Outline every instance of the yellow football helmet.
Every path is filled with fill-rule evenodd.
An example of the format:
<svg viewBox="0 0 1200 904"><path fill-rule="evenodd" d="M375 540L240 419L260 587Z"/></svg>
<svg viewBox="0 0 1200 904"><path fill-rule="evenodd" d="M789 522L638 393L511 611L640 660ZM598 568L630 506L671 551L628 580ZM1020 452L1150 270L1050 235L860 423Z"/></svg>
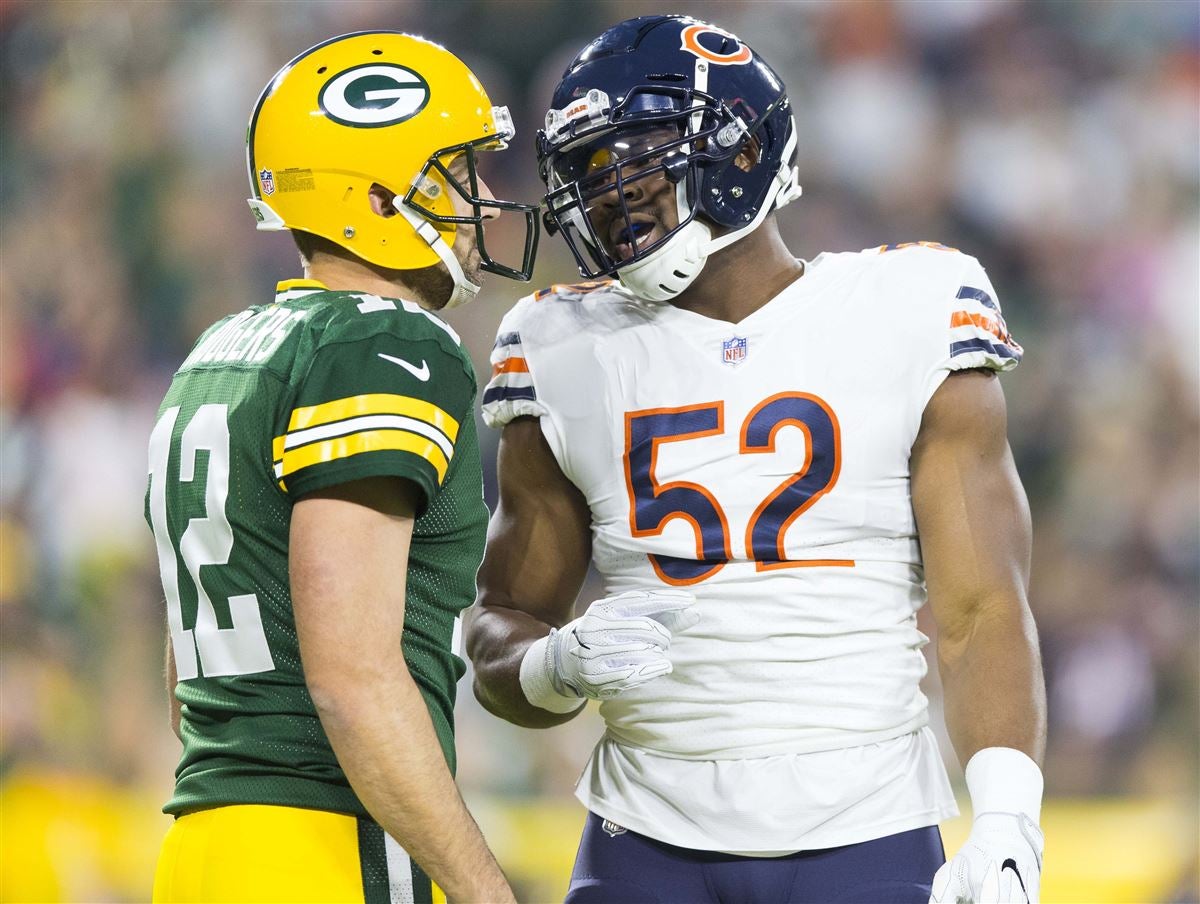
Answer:
<svg viewBox="0 0 1200 904"><path fill-rule="evenodd" d="M444 263L457 286L448 307L470 299L479 288L467 280L451 248L459 224L474 224L483 269L522 281L530 278L538 239L537 205L479 197L475 152L504 149L515 133L507 107L494 107L478 78L456 57L442 46L416 36L395 32L363 32L336 37L306 50L281 69L265 88L252 113L247 136L247 160L253 198L247 199L261 230L294 229L322 236L375 265L393 269L414 269ZM485 250L482 211L484 207L523 212L527 221L524 257L519 268L496 263ZM396 194L396 216L381 217L370 208L369 189L376 182ZM467 159L468 185L462 185L450 175L449 164L460 155ZM472 207L472 216L456 216L450 192L455 192Z"/></svg>

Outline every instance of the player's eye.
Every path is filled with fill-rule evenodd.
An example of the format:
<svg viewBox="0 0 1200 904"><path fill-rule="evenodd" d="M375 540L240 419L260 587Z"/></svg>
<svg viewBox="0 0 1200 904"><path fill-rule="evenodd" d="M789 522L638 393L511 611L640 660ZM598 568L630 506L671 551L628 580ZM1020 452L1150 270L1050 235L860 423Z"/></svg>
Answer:
<svg viewBox="0 0 1200 904"><path fill-rule="evenodd" d="M608 148L598 148L592 153L587 162L586 173L591 174L598 170L611 165L617 161L618 157L613 151Z"/></svg>

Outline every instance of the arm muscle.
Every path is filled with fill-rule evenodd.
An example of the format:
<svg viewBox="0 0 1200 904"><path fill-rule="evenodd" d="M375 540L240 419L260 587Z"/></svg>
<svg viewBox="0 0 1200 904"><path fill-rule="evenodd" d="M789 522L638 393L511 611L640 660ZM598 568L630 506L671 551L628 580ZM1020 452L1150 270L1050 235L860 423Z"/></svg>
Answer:
<svg viewBox="0 0 1200 904"><path fill-rule="evenodd" d="M1028 506L1006 438L1006 415L1003 395L996 376L979 370L949 375L928 404L911 460L913 504L918 526L930 603L938 630L938 663L944 686L947 725L962 763L985 747L1012 747L1040 762L1045 737L1045 695L1035 626L1027 600L1032 536Z"/></svg>
<svg viewBox="0 0 1200 904"><path fill-rule="evenodd" d="M527 702L519 682L520 662L530 644L573 618L573 604L585 577L591 552L590 511L581 493L561 472L535 418L517 418L503 428L498 465L501 500L490 524L487 551L479 575L479 596L466 625L466 646L476 670L475 695L488 710L501 717L527 727L545 727L565 722L575 714L556 715Z"/></svg>

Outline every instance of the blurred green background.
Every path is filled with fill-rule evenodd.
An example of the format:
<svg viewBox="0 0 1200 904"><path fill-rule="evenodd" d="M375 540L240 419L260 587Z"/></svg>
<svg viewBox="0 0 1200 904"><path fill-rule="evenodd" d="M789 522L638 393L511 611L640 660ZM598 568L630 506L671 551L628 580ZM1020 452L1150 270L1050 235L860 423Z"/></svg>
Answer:
<svg viewBox="0 0 1200 904"><path fill-rule="evenodd" d="M589 37L629 15L687 11L737 32L783 75L796 108L804 198L781 216L784 233L799 256L913 240L938 240L978 256L987 267L1027 359L1006 381L1014 451L1034 508L1035 544L1032 597L1041 632L1050 700L1044 901L1197 901L1198 694L1200 602L1198 356L1200 349L1200 6L1194 0L1126 2L675 2L540 2L465 0L322 0L318 2L15 2L0 5L0 900L146 900L178 748L169 730L161 673L164 621L153 543L142 517L147 435L171 374L200 330L218 317L269 298L276 281L300 272L289 237L254 232L243 153L247 114L267 78L300 50L337 33L374 28L408 30L445 43L479 74L495 102L511 106L519 134L509 153L486 158L484 174L499 197L537 196L532 139L561 69ZM594 715L536 736L483 714L464 681L459 707L460 785L525 901L561 900L583 814L569 793L601 726ZM478 301L450 316L483 374L498 321L524 289L493 277ZM564 245L546 240L534 283L571 281L576 274ZM488 233L514 253L521 230L504 216ZM495 433L482 430L489 499L493 493ZM949 847L966 833L962 819L945 827ZM928 688L940 723L939 689L933 675ZM962 776L942 735L953 777Z"/></svg>

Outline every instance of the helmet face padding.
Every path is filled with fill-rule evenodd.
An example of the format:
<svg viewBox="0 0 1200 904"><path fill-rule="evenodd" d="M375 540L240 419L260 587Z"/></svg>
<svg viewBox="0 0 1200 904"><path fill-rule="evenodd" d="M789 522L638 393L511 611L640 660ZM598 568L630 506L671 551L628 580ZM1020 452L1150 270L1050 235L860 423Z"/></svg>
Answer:
<svg viewBox="0 0 1200 904"><path fill-rule="evenodd" d="M585 277L616 276L643 299L666 300L681 292L698 275L708 255L753 231L769 213L800 196L795 172L796 133L785 88L773 70L734 35L682 15L634 18L611 28L590 43L569 66L554 95L545 128L538 133L539 171L547 186L545 224L550 232L562 232ZM626 199L627 186L657 177L676 185L677 222L649 244L632 243L632 253L623 259L608 249L594 213L606 196L632 239L639 231ZM581 173L580 161L608 146L624 146L608 163ZM639 139L650 132L664 137L656 146ZM753 163L739 166L737 158L746 150ZM725 234L712 240L713 226Z"/></svg>
<svg viewBox="0 0 1200 904"><path fill-rule="evenodd" d="M474 226L483 269L520 280L530 278L537 241L536 206L481 197L476 166L479 151L504 149L512 135L512 121L505 108L495 108L476 76L448 50L422 38L396 32L366 32L333 38L302 53L279 71L262 93L251 116L247 138L247 161L253 197L248 200L262 230L293 229L319 235L380 268L407 270L447 263L457 284L461 278L447 262L459 224ZM523 212L527 224L524 259L511 267L494 261L487 252L483 231L483 208ZM384 217L371 210L370 189L375 183L395 194L398 216ZM459 184L450 174L450 166L460 156L466 161L466 185ZM454 197L458 196L470 215L455 210Z"/></svg>

